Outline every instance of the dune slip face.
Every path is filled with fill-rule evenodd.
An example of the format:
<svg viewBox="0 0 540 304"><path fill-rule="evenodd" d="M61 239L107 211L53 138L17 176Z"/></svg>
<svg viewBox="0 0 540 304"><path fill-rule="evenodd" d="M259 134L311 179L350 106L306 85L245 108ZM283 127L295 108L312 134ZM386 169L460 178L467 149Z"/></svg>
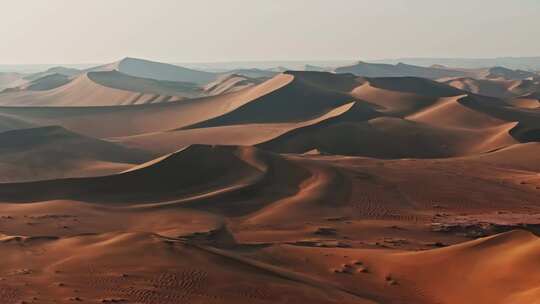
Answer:
<svg viewBox="0 0 540 304"><path fill-rule="evenodd" d="M468 68L360 62L342 67L306 65L304 70L268 69L248 66L200 71L194 68L127 57L114 63L85 68L52 67L33 73L0 73L0 299L0 303L134 303L145 304L208 303L433 304L454 303L535 304L540 297L540 119L538 74L500 67Z"/></svg>

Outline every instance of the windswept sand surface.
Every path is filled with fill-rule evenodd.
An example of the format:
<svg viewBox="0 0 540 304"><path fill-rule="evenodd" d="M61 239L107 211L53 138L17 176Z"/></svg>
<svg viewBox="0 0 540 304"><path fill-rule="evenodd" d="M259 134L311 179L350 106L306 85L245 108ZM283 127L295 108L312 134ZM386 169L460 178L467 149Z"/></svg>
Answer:
<svg viewBox="0 0 540 304"><path fill-rule="evenodd" d="M62 77L37 78L38 87L0 94L0 203L0 303L135 303L146 304L207 303L264 303L439 304L453 303L535 304L540 298L540 238L540 116L532 90L522 97L505 84L503 96L457 78L448 83L427 79L442 76L474 77L474 72L433 68L417 69L402 65L392 66L389 73L413 71L427 78L408 77L376 78L321 72L286 72L264 81L234 74L222 77L163 64L126 59L121 62L85 71L67 83L51 89ZM175 90L193 89L194 79L209 84L205 89L211 96L166 102L130 102L135 94L173 96ZM481 73L519 77L507 70L486 70Z"/></svg>
<svg viewBox="0 0 540 304"><path fill-rule="evenodd" d="M113 72L91 72L80 75L72 80L52 79L53 75L46 76L33 82L19 90L9 90L0 94L0 104L4 106L45 106L49 107L70 106L103 106L128 105L158 103L178 100L197 95L197 89L193 85L171 82L166 82L133 77L115 71Z"/></svg>

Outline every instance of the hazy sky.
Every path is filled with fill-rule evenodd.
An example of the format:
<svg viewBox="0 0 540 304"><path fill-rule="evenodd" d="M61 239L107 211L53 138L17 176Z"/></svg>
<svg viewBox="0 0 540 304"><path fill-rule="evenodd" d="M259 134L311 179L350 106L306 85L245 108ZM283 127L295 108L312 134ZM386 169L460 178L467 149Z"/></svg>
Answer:
<svg viewBox="0 0 540 304"><path fill-rule="evenodd" d="M127 56L172 62L267 60L283 60L374 59L404 57L465 57L540 56L540 0L303 0L45 0L0 0L0 64L48 63L93 63L113 61Z"/></svg>

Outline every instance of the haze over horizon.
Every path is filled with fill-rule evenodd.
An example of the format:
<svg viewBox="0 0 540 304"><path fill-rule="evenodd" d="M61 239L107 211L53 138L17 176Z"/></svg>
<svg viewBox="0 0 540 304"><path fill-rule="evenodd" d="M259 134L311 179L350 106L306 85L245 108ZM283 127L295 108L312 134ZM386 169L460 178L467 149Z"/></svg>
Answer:
<svg viewBox="0 0 540 304"><path fill-rule="evenodd" d="M73 64L111 62L128 56L167 62L199 62L297 60L368 60L409 57L466 57L470 58L535 56L540 54L540 42L529 39L540 33L535 16L540 9L539 1L523 0L510 2L481 0L472 2L461 0L444 3L424 0L404 1L341 1L339 5L325 1L296 0L284 2L276 1L262 3L244 0L235 0L224 2L206 1L112 1L98 0L84 3L64 0L36 1L4 2L0 17L5 29L0 56L0 64L31 64L48 63Z"/></svg>

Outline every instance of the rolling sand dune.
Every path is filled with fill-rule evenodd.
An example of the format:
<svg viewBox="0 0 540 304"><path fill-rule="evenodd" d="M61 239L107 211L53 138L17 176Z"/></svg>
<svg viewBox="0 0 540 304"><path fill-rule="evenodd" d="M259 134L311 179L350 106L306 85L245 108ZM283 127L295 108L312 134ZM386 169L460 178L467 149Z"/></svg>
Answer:
<svg viewBox="0 0 540 304"><path fill-rule="evenodd" d="M295 270L309 273L312 277L321 278L338 282L339 286L345 289L371 299L379 303L535 303L538 295L534 274L513 280L512 269L536 269L540 266L535 258L539 242L538 237L528 232L516 231L445 248L421 252L397 252L390 250L371 250L304 248L297 246L271 247L263 250L263 259L269 262L271 257L275 263L282 263ZM306 259L309 263L301 263Z"/></svg>
<svg viewBox="0 0 540 304"><path fill-rule="evenodd" d="M376 303L331 286L327 286L296 273L288 273L262 263L250 262L223 254L185 244L178 240L165 238L149 233L111 233L95 236L80 236L42 243L31 243L31 248L48 252L47 256L32 259L32 264L24 263L23 257L15 255L13 248L17 245L7 244L2 246L13 266L2 268L7 272L16 272L20 266L43 270L25 275L28 285L35 288L22 297L18 288L9 287L8 283L3 283L5 292L9 296L8 300L27 299L33 297L40 299L62 299L68 302L86 301L106 303L126 302L151 303L176 303L186 301L190 303L255 303L307 301L311 303L358 303L365 304ZM129 266L142 260L146 261L138 267ZM80 265L84 265L85 272L73 276L81 270ZM51 281L49 288L41 282ZM92 261L89 265L85 261ZM215 286L209 290L208 286Z"/></svg>
<svg viewBox="0 0 540 304"><path fill-rule="evenodd" d="M539 297L540 172L540 113L535 103L534 79L502 79L526 76L520 71L478 69L468 70L360 64L354 68L395 76L402 72L432 78L404 77L377 78L324 72L287 71L264 81L246 76L207 73L130 58L83 72L77 76L48 74L0 95L0 211L0 303L139 303L143 304L210 303L333 303L392 304L493 303L508 304L535 303ZM486 80L488 70L498 77ZM447 83L432 80L442 75ZM480 80L464 80L481 74Z"/></svg>
<svg viewBox="0 0 540 304"><path fill-rule="evenodd" d="M439 67L432 67L428 68L400 63L396 65L386 64L380 64L361 62L356 63L358 64L344 67L340 67L334 70L337 73L351 73L358 76L371 77L419 77L431 79L437 79L447 77L462 77L466 75L465 71L456 70Z"/></svg>
<svg viewBox="0 0 540 304"><path fill-rule="evenodd" d="M430 106L435 103L441 98L462 95L463 91L458 90L449 86L425 79L408 77L406 78L383 78L367 79L362 85L355 88L351 93L354 97L371 103L380 106L380 111L395 116L404 116L412 114L425 107Z"/></svg>
<svg viewBox="0 0 540 304"><path fill-rule="evenodd" d="M73 78L83 73L81 70L72 68L68 68L60 66L56 67L53 67L46 70L47 71L39 72L27 75L24 76L24 79L28 81L33 81L51 75L57 74Z"/></svg>
<svg viewBox="0 0 540 304"><path fill-rule="evenodd" d="M8 182L94 175L103 175L121 171L134 165L152 159L152 154L138 150L125 148L119 145L79 135L62 128L52 126L48 127L14 130L0 133L0 168L3 172L0 182Z"/></svg>
<svg viewBox="0 0 540 304"><path fill-rule="evenodd" d="M538 237L530 233L521 231L515 231L496 236L429 252L397 254L392 254L384 258L380 262L395 279L411 277L415 276L415 286L420 290L429 290L425 296L432 301L443 301L451 303L459 302L464 303L484 302L497 303L533 303L538 300L540 293L534 282L538 279L535 270L540 266L535 259L540 245L540 241ZM525 269L529 270L529 275L517 278L512 275L512 269ZM458 281L464 279L463 272L467 273L467 284L454 284ZM439 276L445 272L446 276Z"/></svg>
<svg viewBox="0 0 540 304"><path fill-rule="evenodd" d="M297 122L314 118L337 107L351 102L352 98L349 94L343 93L336 89L336 85L343 86L342 82L338 82L336 78L332 74L326 73L304 72L287 72L277 77L287 78L291 81L279 89L264 95L238 108L231 112L207 121L206 121L183 128L202 128L231 125L261 123L274 123ZM328 87L320 86L321 76L327 79L335 80L334 83L330 82ZM344 83L346 87L350 82L354 82L354 78L345 76L349 81Z"/></svg>
<svg viewBox="0 0 540 304"><path fill-rule="evenodd" d="M459 79L453 79L444 83L464 91L470 92L475 94L493 97L511 99L530 95L540 91L540 82L531 80L521 80L491 79L458 78Z"/></svg>
<svg viewBox="0 0 540 304"><path fill-rule="evenodd" d="M70 82L71 80L69 77L61 74L50 74L40 78L30 81L21 86L7 89L3 91L3 93L14 92L26 90L31 91L42 91L51 90L58 87L62 86Z"/></svg>
<svg viewBox="0 0 540 304"><path fill-rule="evenodd" d="M437 127L398 118L381 117L365 121L332 121L292 131L269 141L258 145L258 147L281 153L304 153L316 149L322 153L346 155L357 155L382 158L429 158L459 156L485 152L517 143L509 134L514 125L510 124L478 131Z"/></svg>
<svg viewBox="0 0 540 304"><path fill-rule="evenodd" d="M521 108L532 109L536 109L540 107L540 99L534 98L534 96L527 96L523 98L516 98L506 102L512 106Z"/></svg>
<svg viewBox="0 0 540 304"><path fill-rule="evenodd" d="M121 300L147 303L183 300L204 303L210 298L217 303L284 301L281 297L318 303L419 303L483 301L498 303L535 299L535 277L530 277L505 284L514 274L507 269L534 269L537 237L524 232L514 232L435 250L411 252L405 248L429 248L462 242L470 238L451 225L466 214L473 219L489 210L513 210L492 214L493 220L520 212L539 213L537 190L519 182L540 183L531 179L533 171L517 170L526 154L520 150L511 152L517 164L502 154L511 151L501 150L477 157L430 160L384 160L348 157L328 157L278 156L251 148L195 146L114 176L31 183L0 185L0 200L26 202L0 205L3 236L0 247L8 264L1 265L3 300L14 301L32 299L80 299L84 301ZM477 226L477 233L492 234L514 226ZM456 277L463 274L475 278L473 283L464 284ZM198 289L197 284L219 284L217 289ZM521 147L530 153L539 149L529 144ZM461 269L441 277L440 272L450 273L448 269ZM30 249L21 256L20 246ZM73 199L95 202L86 205ZM501 275L484 277L494 271ZM487 187L491 190L474 195ZM224 279L232 284L217 283Z"/></svg>
<svg viewBox="0 0 540 304"><path fill-rule="evenodd" d="M521 70L514 70L498 66L500 67L493 67L489 69L489 74L485 77L488 78L493 78L491 79L501 78L511 80L522 80L539 77L537 73Z"/></svg>
<svg viewBox="0 0 540 304"><path fill-rule="evenodd" d="M24 89L32 91L42 91L51 90L64 85L70 81L70 78L64 75L60 74L51 74L35 80L28 84Z"/></svg>
<svg viewBox="0 0 540 304"><path fill-rule="evenodd" d="M225 76L226 77L232 75L240 75L244 77L251 78L271 78L275 76L280 73L280 72L269 70L253 68L251 69L236 69L228 71L224 73L223 73L221 77Z"/></svg>
<svg viewBox="0 0 540 304"><path fill-rule="evenodd" d="M222 95L175 102L131 106L77 107L0 107L0 113L38 125L59 125L79 133L99 138L124 136L170 130L179 128L217 117L279 89L292 81L293 77L282 74L259 85L240 91ZM122 92L119 96L131 96L135 93L106 88L105 92ZM96 83L92 82L90 86L94 87ZM91 94L87 98L94 100Z"/></svg>
<svg viewBox="0 0 540 304"><path fill-rule="evenodd" d="M112 71L116 70L124 74L130 75L135 77L177 82L188 82L203 85L215 80L218 76L212 73L194 70L174 65L162 63L141 59L127 57L117 62L89 69L86 71Z"/></svg>
<svg viewBox="0 0 540 304"><path fill-rule="evenodd" d="M437 157L460 156L489 151L517 143L512 137L517 132L507 132L517 123L528 130L527 136L515 137L520 141L535 141L534 133L538 126L535 112L522 107L508 107L509 103L498 99L490 100L478 95L468 96L461 90L430 80L410 77L400 78L359 78L349 74L340 75L317 72L288 72L277 76L263 83L221 95L161 105L123 107L83 108L79 110L64 108L49 115L42 109L2 108L2 112L36 124L57 124L84 134L101 138L105 137L130 146L161 153L169 153L192 144L249 145L258 144L273 151L293 153L304 153L314 149L327 153L391 158L408 157ZM114 72L94 72L92 77L102 77L101 82L111 82L109 78L119 79ZM131 85L139 84L142 91L150 80L140 82L126 82ZM355 99L357 104L345 112L341 111ZM120 80L115 86L124 85Z"/></svg>
<svg viewBox="0 0 540 304"><path fill-rule="evenodd" d="M351 155L359 155L383 158L424 157L446 157L481 153L518 143L511 135L516 136L514 130L516 123L501 120L482 112L478 112L459 103L463 96L439 98L429 106L424 104L420 106L414 104L400 111L409 112L416 109L420 110L404 119L393 117L384 117L385 113L377 112L376 108L370 108L370 104L358 102L349 112L314 125L296 129L260 145L261 148L283 153L305 153L314 149L325 153ZM523 137L532 140L530 133L526 133ZM362 106L364 111L358 111Z"/></svg>
<svg viewBox="0 0 540 304"><path fill-rule="evenodd" d="M173 96L196 97L202 93L196 84L186 82L164 81L135 77L116 71L112 71L110 72L92 72L88 73L88 78L95 82L104 86L126 91L139 92L147 94L166 95Z"/></svg>
<svg viewBox="0 0 540 304"><path fill-rule="evenodd" d="M5 192L1 196L16 201L66 199L86 200L93 199L116 201L121 201L128 199L135 201L155 201L158 197L165 198L174 198L186 196L191 193L208 192L224 184L245 183L254 178L258 175L258 170L234 155L242 153L242 149L237 151L232 148L212 148L208 146L193 146L141 167L118 174L101 177L42 181L30 183L19 183L20 188L4 185ZM48 190L42 192L24 193L20 191L27 188ZM211 177L217 177L216 181Z"/></svg>
<svg viewBox="0 0 540 304"><path fill-rule="evenodd" d="M320 116L310 120L293 123L276 123L223 126L206 128L187 129L176 130L123 137L111 138L110 140L132 147L163 154L172 152L193 144L222 145L253 145L270 140L292 130L315 124L339 116L348 111L353 106L353 102L338 107ZM257 129L257 133L252 131Z"/></svg>
<svg viewBox="0 0 540 304"><path fill-rule="evenodd" d="M425 123L430 125L444 127L455 128L472 129L477 130L485 128L494 127L506 123L504 121L483 113L474 110L461 104L460 101L464 96L460 96L448 98L443 98L439 101L431 106L423 109L412 115L407 116L408 120Z"/></svg>
<svg viewBox="0 0 540 304"><path fill-rule="evenodd" d="M252 78L238 74L227 74L229 75L222 76L215 81L204 86L204 91L209 95L217 95L226 93L230 93L236 91L256 85L264 81L260 78Z"/></svg>
<svg viewBox="0 0 540 304"><path fill-rule="evenodd" d="M0 132L1 132L18 129L22 129L34 127L35 125L20 118L16 116L2 113L1 115L0 113Z"/></svg>
<svg viewBox="0 0 540 304"><path fill-rule="evenodd" d="M16 73L12 73L0 72L0 92L4 89L18 86L25 82L23 79L23 75Z"/></svg>
<svg viewBox="0 0 540 304"><path fill-rule="evenodd" d="M169 82L165 83L153 80L137 78L116 72L91 72L82 75L71 81L66 80L65 85L59 86L50 84L49 76L45 79L37 80L37 83L31 83L26 90L18 92L7 92L0 95L0 104L7 106L101 106L142 104L166 102L182 99L182 95L192 96L197 94L198 90L193 85Z"/></svg>

